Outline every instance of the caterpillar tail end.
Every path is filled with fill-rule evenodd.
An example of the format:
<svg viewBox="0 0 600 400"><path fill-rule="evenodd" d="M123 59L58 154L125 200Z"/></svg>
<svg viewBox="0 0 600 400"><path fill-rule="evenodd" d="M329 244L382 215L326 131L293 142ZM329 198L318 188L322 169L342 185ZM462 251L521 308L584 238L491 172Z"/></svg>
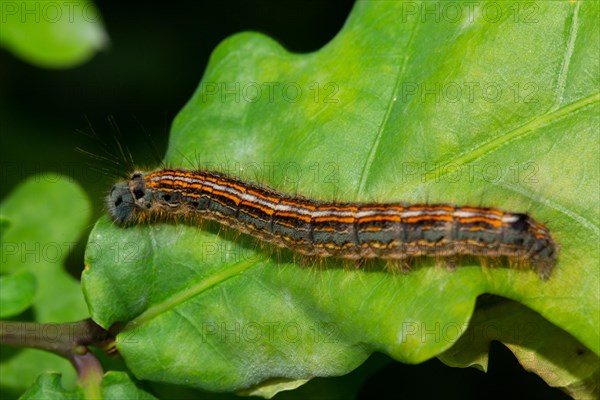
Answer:
<svg viewBox="0 0 600 400"><path fill-rule="evenodd" d="M544 259L542 260L535 260L534 265L539 277L544 281L548 281L554 268L555 264L555 259Z"/></svg>

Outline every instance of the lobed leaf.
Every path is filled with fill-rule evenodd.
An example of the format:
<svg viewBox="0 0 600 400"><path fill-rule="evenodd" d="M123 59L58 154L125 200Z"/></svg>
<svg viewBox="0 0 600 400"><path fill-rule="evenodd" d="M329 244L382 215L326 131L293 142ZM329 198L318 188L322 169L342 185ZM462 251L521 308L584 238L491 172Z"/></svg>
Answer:
<svg viewBox="0 0 600 400"><path fill-rule="evenodd" d="M199 88L174 121L165 163L177 167L218 169L248 180L263 182L283 191L324 199L357 201L454 203L487 206L528 213L549 227L561 251L551 280L544 282L532 271L515 268L492 268L468 261L452 274L427 259L416 263L414 271L404 277L381 268L353 269L333 261L302 269L295 258L208 223L202 226L159 224L121 228L102 217L91 234L82 284L93 319L106 328L118 322L123 326L116 345L136 377L219 391L249 390L269 396L282 389L282 381L294 385L312 377L346 374L377 350L405 363L418 363L446 352L466 332L478 295L489 293L515 300L538 313L551 323L541 327L539 348L551 347L560 362L568 349L555 347L545 331L561 328L597 356L600 352L599 224L599 111L598 6L589 2L460 2L451 2L462 11L455 19L440 13L427 17L425 6L448 7L445 2L358 2L341 32L328 45L311 54L291 54L269 38L252 32L229 37L214 51ZM538 372L552 384L553 378Z"/></svg>

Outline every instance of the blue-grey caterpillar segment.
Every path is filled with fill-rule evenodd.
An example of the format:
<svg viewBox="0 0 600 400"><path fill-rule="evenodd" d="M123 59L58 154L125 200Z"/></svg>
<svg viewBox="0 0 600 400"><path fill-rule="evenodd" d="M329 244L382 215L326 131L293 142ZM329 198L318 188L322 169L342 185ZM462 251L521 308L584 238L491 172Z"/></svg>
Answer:
<svg viewBox="0 0 600 400"><path fill-rule="evenodd" d="M128 182L116 183L107 198L107 207L112 220L122 226L143 221L163 220L180 216L213 220L281 247L288 248L306 256L329 257L356 260L375 258L399 260L422 256L446 259L451 265L457 256L471 256L489 258L505 257L520 264L532 266L543 280L548 279L555 265L557 249L548 229L525 214L507 212L496 209L444 204L350 203L314 200L302 197L286 195L266 186L246 182L217 172L162 169L148 173L138 172L132 174Z"/></svg>

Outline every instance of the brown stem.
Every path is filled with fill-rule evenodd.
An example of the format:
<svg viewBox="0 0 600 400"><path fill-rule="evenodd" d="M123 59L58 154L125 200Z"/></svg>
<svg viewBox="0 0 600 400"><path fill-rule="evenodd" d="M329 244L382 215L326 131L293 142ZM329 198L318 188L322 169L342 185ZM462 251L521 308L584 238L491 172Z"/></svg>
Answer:
<svg viewBox="0 0 600 400"><path fill-rule="evenodd" d="M76 369L81 383L87 393L96 394L103 375L102 367L94 354L88 351L88 346L92 346L107 349L114 342L114 338L104 329L90 319L70 323L49 323L45 324L29 322L0 321L0 344L13 346L34 348L48 351L69 359Z"/></svg>
<svg viewBox="0 0 600 400"><path fill-rule="evenodd" d="M45 324L29 322L5 321L0 321L0 344L41 349L69 358L72 353L75 346L82 345L87 346L89 345L101 347L110 339L109 333L90 319L84 320L72 323L49 323Z"/></svg>

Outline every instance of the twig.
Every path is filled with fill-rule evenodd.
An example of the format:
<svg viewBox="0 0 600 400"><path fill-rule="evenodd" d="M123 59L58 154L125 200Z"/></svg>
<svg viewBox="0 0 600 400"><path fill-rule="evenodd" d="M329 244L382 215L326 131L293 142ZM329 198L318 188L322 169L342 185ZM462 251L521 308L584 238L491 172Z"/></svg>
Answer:
<svg viewBox="0 0 600 400"><path fill-rule="evenodd" d="M103 375L103 370L101 364L93 353L89 351L88 346L98 347L106 351L114 345L114 339L111 334L90 319L71 323L63 323L45 324L29 322L0 321L0 344L44 350L66 358L71 362L77 371L78 377L87 399L100 398L100 385Z"/></svg>

